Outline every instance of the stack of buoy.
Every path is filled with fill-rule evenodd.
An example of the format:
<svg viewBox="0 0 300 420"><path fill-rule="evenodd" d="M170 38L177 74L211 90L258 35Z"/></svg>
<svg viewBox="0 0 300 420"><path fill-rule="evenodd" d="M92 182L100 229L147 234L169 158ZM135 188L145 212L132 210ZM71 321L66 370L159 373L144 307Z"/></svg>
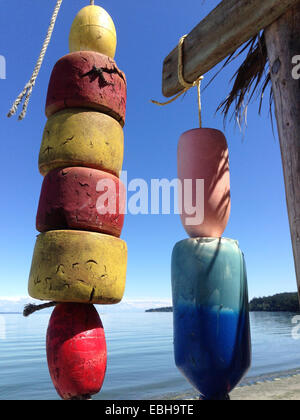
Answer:
<svg viewBox="0 0 300 420"><path fill-rule="evenodd" d="M181 220L186 231L191 238L175 244L172 257L172 281L174 316L174 348L176 365L183 374L198 391L202 400L227 400L230 392L239 382L250 366L251 358L251 347L248 304L247 277L244 257L236 240L221 238L229 220L231 202L230 191L229 156L227 142L224 136L219 130L201 128L188 131L181 136L178 147L178 176L182 186L182 197L179 203L182 210ZM197 180L204 180L204 191L201 202L204 212L204 218L197 219L190 214L194 204L199 205L201 188L197 188ZM190 203L187 207L187 197Z"/></svg>
<svg viewBox="0 0 300 420"><path fill-rule="evenodd" d="M98 6L91 5L84 8L77 15L72 26L69 39L70 53L59 60L54 67L49 84L46 105L47 122L44 131L39 158L39 169L44 178L37 216L37 229L40 233L35 247L29 281L29 293L32 298L57 302L50 321L47 334L47 355L50 374L56 390L63 399L88 399L101 390L106 370L107 352L104 332L100 317L93 304L115 304L120 302L124 293L126 279L127 245L120 237L124 221L125 188L119 178L123 163L124 143L123 128L125 121L126 97L126 77L118 68L114 60L117 39L114 23L106 11Z"/></svg>

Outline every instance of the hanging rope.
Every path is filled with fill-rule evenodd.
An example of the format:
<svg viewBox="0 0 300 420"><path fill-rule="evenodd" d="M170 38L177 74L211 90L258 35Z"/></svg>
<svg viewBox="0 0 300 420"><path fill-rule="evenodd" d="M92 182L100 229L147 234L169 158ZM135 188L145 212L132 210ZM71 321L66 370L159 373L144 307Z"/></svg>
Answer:
<svg viewBox="0 0 300 420"><path fill-rule="evenodd" d="M199 123L199 127L202 128L202 112L201 95L201 83L204 77L202 76L203 77L199 79L197 84L198 96L198 109Z"/></svg>
<svg viewBox="0 0 300 420"><path fill-rule="evenodd" d="M15 101L7 116L10 117L16 114L18 107L22 101L25 96L25 100L24 102L22 111L18 119L21 120L26 116L27 109L31 94L34 87L46 53L48 46L50 42L56 21L61 5L63 0L57 0L57 1L51 20L47 35L45 40L39 57L31 78Z"/></svg>
<svg viewBox="0 0 300 420"><path fill-rule="evenodd" d="M201 104L201 83L204 78L205 77L201 76L193 82L187 82L184 78L183 73L184 69L183 60L183 44L185 39L188 35L185 35L180 38L178 46L178 79L180 84L184 89L175 96L166 102L159 102L151 99L151 103L161 106L168 105L178 99L182 95L187 92L191 88L197 86L198 90L198 104L199 120L199 124L200 128L202 127Z"/></svg>
<svg viewBox="0 0 300 420"><path fill-rule="evenodd" d="M94 0L90 0L90 5L95 5L95 1Z"/></svg>

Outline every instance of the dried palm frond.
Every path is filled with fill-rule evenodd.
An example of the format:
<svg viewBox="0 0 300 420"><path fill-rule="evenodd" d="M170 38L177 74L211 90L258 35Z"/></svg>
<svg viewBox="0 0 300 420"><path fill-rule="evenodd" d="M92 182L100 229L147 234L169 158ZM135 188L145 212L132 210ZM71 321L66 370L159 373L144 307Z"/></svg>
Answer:
<svg viewBox="0 0 300 420"><path fill-rule="evenodd" d="M257 93L260 98L259 109L259 114L261 111L264 94L271 81L264 32L262 32L248 41L241 49L230 55L219 72L243 53L248 50L245 60L243 62L230 81L234 81L232 89L228 96L219 106L217 110L222 112L224 116L225 121L232 106L234 106L234 110L233 115L240 126L246 118L247 108L255 93ZM270 111L273 103L272 91L271 89L270 98Z"/></svg>

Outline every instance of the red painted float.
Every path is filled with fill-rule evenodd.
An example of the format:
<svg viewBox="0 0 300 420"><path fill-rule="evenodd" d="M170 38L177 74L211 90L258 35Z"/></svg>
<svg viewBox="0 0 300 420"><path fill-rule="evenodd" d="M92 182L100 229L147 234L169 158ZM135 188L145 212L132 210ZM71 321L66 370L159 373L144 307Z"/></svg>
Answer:
<svg viewBox="0 0 300 420"><path fill-rule="evenodd" d="M107 114L119 121L123 128L125 121L127 89L125 74L119 70L114 60L100 53L89 51L75 52L62 57L56 64L52 72L48 89L46 105L46 116L49 117L62 109L78 107L85 108L91 108Z"/></svg>
<svg viewBox="0 0 300 420"><path fill-rule="evenodd" d="M225 137L221 131L207 128L188 130L180 138L178 146L178 177L181 182L183 194L181 198L179 194L179 209L182 209L181 220L186 231L190 237L221 237L227 225L229 219L231 206L230 189L229 159L227 142ZM203 207L204 211L204 220L197 221L195 217L189 213L192 207L196 207L196 180L204 180L204 197L199 197L201 201L197 203ZM184 180L192 180L192 187L190 193L187 192L188 184Z"/></svg>
<svg viewBox="0 0 300 420"><path fill-rule="evenodd" d="M125 205L126 193L124 184L114 175L99 170L81 167L71 167L52 171L44 178L37 215L36 224L38 232L45 232L51 230L68 229L85 230L103 233L119 237L121 233L124 222Z"/></svg>
<svg viewBox="0 0 300 420"><path fill-rule="evenodd" d="M103 326L100 318L96 310L93 305L69 303L67 304L58 304L54 310L50 320L47 335L47 355L49 371L54 385L59 395L65 400L78 399L87 399L101 390L105 375L107 362L107 350Z"/></svg>

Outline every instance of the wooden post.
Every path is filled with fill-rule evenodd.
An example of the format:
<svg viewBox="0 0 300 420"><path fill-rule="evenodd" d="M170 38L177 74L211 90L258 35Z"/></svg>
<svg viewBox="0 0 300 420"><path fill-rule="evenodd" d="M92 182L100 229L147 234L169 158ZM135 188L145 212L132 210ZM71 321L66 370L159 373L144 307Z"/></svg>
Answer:
<svg viewBox="0 0 300 420"><path fill-rule="evenodd" d="M300 4L292 8L266 29L266 41L270 66L278 130L281 149L283 167L285 184L287 205L292 239L299 296L300 296L300 81L292 77L292 71L295 64L292 64L292 58L300 54Z"/></svg>
<svg viewBox="0 0 300 420"><path fill-rule="evenodd" d="M293 6L299 2L299 0L223 0L215 9L192 30L184 41L183 55L184 75L185 80L193 82L200 76L204 74L229 55L245 42L272 23ZM181 91L182 87L179 82L178 77L178 49L177 47L164 59L163 70L163 78L162 87L164 96L169 97Z"/></svg>

